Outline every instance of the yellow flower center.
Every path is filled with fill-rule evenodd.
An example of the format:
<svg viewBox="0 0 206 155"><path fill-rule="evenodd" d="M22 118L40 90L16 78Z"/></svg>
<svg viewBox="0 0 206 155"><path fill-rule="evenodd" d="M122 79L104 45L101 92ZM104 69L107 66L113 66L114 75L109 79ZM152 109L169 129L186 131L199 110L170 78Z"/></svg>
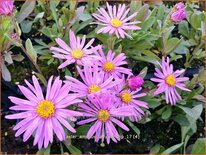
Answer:
<svg viewBox="0 0 206 155"><path fill-rule="evenodd" d="M76 50L73 50L71 54L73 58L78 59L82 58L83 54L82 50L78 49L74 49Z"/></svg>
<svg viewBox="0 0 206 155"><path fill-rule="evenodd" d="M105 122L109 119L110 115L108 111L109 110L100 110L98 114L98 119L103 122Z"/></svg>
<svg viewBox="0 0 206 155"><path fill-rule="evenodd" d="M111 25L114 27L118 28L119 27L122 25L122 21L118 20L120 19L114 18L111 20Z"/></svg>
<svg viewBox="0 0 206 155"><path fill-rule="evenodd" d="M113 71L115 66L114 65L113 63L109 61L109 62L104 63L103 67L104 71L109 72Z"/></svg>
<svg viewBox="0 0 206 155"><path fill-rule="evenodd" d="M91 85L89 88L89 93L92 94L92 93L100 91L101 88L97 85Z"/></svg>
<svg viewBox="0 0 206 155"><path fill-rule="evenodd" d="M130 93L126 92L124 92L121 94L121 98L122 102L128 103L131 102L132 97Z"/></svg>
<svg viewBox="0 0 206 155"><path fill-rule="evenodd" d="M167 76L165 80L168 85L170 86L174 86L176 81L175 77L174 76L170 74L170 75Z"/></svg>
<svg viewBox="0 0 206 155"><path fill-rule="evenodd" d="M36 111L39 116L46 119L50 117L54 114L55 110L54 103L50 101L46 100L43 100L43 102L42 100L36 108Z"/></svg>

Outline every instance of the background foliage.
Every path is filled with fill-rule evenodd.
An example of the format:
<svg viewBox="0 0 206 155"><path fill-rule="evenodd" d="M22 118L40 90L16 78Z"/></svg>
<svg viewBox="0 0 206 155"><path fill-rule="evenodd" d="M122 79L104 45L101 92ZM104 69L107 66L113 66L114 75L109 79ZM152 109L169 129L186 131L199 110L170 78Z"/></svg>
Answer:
<svg viewBox="0 0 206 155"><path fill-rule="evenodd" d="M90 24L94 20L90 14L96 12L98 6L105 6L105 2L99 2L91 1L78 3L74 1L61 2L58 0L54 1L36 0L28 0L24 3L20 2L15 2L16 8L15 17L10 16L6 17L1 16L0 33L0 40L3 59L2 68L2 75L5 81L3 92L6 92L7 88L6 81L11 81L10 84L15 84L22 83L24 79L29 79L32 74L36 74L44 85L46 85L46 80L51 75L70 75L74 76L74 66L72 65L62 70L57 70L61 60L53 58L49 48L56 45L54 38L63 38L67 43L69 39L68 31L71 29L80 36L87 33L87 39L95 38L97 44L103 44L106 49L111 49L117 53L124 52L128 58L129 65L132 69L134 74L138 74L141 71L145 71L144 76L145 82L142 89L149 94L143 99L148 102L150 108L147 112L147 116L138 123L134 123L127 121L128 126L133 130L128 134L122 133L124 138L120 143L108 145L104 144L97 144L80 137L88 131L88 125L77 127L77 134L68 136L67 140L63 143L57 142L45 149L40 150L38 153L62 153L67 152L75 154L78 153L140 153L161 153L165 154L174 153L185 153L200 154L205 152L204 133L204 85L205 81L204 66L205 46L204 42L205 32L205 14L202 9L203 9L204 2L191 3L188 2L186 6L187 14L187 19L175 25L167 20L172 7L175 3L171 2L157 3L144 3L140 1L131 1L128 5L131 9L131 14L137 10L138 14L135 20L140 20L142 30L130 32L133 38L133 41L126 38L121 40L101 34L95 34L100 27ZM190 77L190 81L187 82L187 87L193 91L189 92L179 92L184 99L176 106L167 105L161 95L154 97L151 95L155 88L155 84L149 80L153 75L155 65L154 61L160 61L162 55L171 57L170 61L174 65L175 69L186 68L185 75ZM2 120L4 134L3 138L5 145L10 141L6 140L8 132L11 132L8 127L14 125ZM23 153L32 153L38 150L29 144L29 151L23 149ZM4 114L9 113L8 109L8 105L3 105L4 110ZM12 150L6 145L3 149L8 152ZM111 2L112 5L118 2ZM14 32L13 36L9 35ZM11 86L16 89L15 85ZM8 104L4 100L3 103ZM14 141L22 141L19 139Z"/></svg>

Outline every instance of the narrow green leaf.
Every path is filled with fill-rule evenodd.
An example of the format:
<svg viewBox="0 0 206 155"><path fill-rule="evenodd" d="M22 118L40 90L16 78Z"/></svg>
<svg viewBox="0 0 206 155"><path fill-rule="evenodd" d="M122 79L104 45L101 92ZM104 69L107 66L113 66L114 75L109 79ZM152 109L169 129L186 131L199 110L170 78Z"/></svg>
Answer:
<svg viewBox="0 0 206 155"><path fill-rule="evenodd" d="M138 136L138 138L140 134L140 130L129 120L127 120L127 124L133 129Z"/></svg>
<svg viewBox="0 0 206 155"><path fill-rule="evenodd" d="M181 34L186 37L189 37L189 31L188 22L184 20L180 23L179 22L178 29L180 33Z"/></svg>
<svg viewBox="0 0 206 155"><path fill-rule="evenodd" d="M141 28L142 31L147 31L148 29L152 27L156 20L156 17L151 17L149 18L145 21L144 21L141 26L142 30Z"/></svg>
<svg viewBox="0 0 206 155"><path fill-rule="evenodd" d="M191 154L206 154L205 149L205 138L200 138L196 140L195 144L194 144L192 149Z"/></svg>
<svg viewBox="0 0 206 155"><path fill-rule="evenodd" d="M167 119L171 116L172 112L172 109L170 105L168 105L167 107L166 105L166 109L163 111L162 115L162 119Z"/></svg>
<svg viewBox="0 0 206 155"><path fill-rule="evenodd" d="M164 52L168 54L172 52L178 47L181 42L182 41L177 38L170 38L170 39L166 41L165 50Z"/></svg>
<svg viewBox="0 0 206 155"><path fill-rule="evenodd" d="M44 75L38 74L40 73L35 73L36 75L44 85L46 87L47 86L47 82L43 76Z"/></svg>
<svg viewBox="0 0 206 155"><path fill-rule="evenodd" d="M155 154L159 153L160 149L160 144L155 144L150 150L150 154Z"/></svg>
<svg viewBox="0 0 206 155"><path fill-rule="evenodd" d="M181 144L177 144L169 148L162 152L162 154L169 154L177 152L183 145L185 143L179 143Z"/></svg>
<svg viewBox="0 0 206 155"><path fill-rule="evenodd" d="M51 0L50 3L50 7L52 14L53 18L55 21L58 26L58 18L56 10L56 8L58 5L60 1L58 0Z"/></svg>
<svg viewBox="0 0 206 155"><path fill-rule="evenodd" d="M37 54L34 48L33 47L33 46L30 39L27 39L25 45L26 43L26 51L27 53L36 64L37 61Z"/></svg>
<svg viewBox="0 0 206 155"><path fill-rule="evenodd" d="M20 11L17 16L17 20L19 24L20 23L33 12L34 8L36 3L35 0L26 0L24 4L22 6Z"/></svg>
<svg viewBox="0 0 206 155"><path fill-rule="evenodd" d="M71 154L82 154L82 153L79 149L72 145L64 145L67 147Z"/></svg>

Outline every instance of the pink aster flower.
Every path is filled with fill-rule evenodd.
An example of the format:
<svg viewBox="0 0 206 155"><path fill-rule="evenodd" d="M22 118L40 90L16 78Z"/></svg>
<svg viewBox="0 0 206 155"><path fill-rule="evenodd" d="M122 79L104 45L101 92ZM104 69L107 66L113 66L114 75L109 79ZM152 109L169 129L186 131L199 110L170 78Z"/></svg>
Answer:
<svg viewBox="0 0 206 155"><path fill-rule="evenodd" d="M86 100L86 103L81 104L80 102L79 106L81 111L83 112L84 116L86 116L90 118L77 122L78 125L94 122L93 126L92 124L87 134L87 138L91 139L90 138L94 135L95 135L95 142L98 142L101 138L103 143L104 141L105 137L108 144L110 143L110 138L115 142L119 141L120 139L119 133L115 127L115 124L123 129L129 132L129 128L120 121L117 119L120 117L126 116L130 116L132 114L131 110L129 106L122 108L116 108L112 105L114 101L112 97L112 96L105 94L100 96L96 95L89 96L89 100Z"/></svg>
<svg viewBox="0 0 206 155"><path fill-rule="evenodd" d="M128 63L125 61L126 57L124 53L122 53L120 54L115 57L115 53L110 50L108 52L107 56L105 57L104 53L101 47L98 54L102 59L99 61L95 63L99 66L101 73L102 71L105 75L105 78L109 78L111 76L115 77L113 78L118 78L122 76L122 74L132 75L132 73L131 69L128 69L120 66L125 65Z"/></svg>
<svg viewBox="0 0 206 155"><path fill-rule="evenodd" d="M18 87L26 98L27 99L22 99L15 97L9 97L9 99L16 104L9 109L13 110L24 111L15 114L7 115L6 118L9 119L23 119L13 128L17 131L15 135L16 137L23 134L23 141L27 141L34 133L34 140L33 145L36 145L38 142L38 148L41 149L43 144L45 148L49 145L48 144L53 142L53 134L56 134L57 138L62 142L66 137L65 132L63 126L73 133L77 131L69 124L68 120L73 121L77 119L73 116L80 116L82 113L67 109L68 106L73 104L83 102L76 98L75 94L69 94L70 86L66 84L64 86L58 76L52 84L53 76L49 79L46 93L45 98L37 78L34 76L32 77L34 85L31 85L26 79L25 81L28 87L20 86Z"/></svg>
<svg viewBox="0 0 206 155"><path fill-rule="evenodd" d="M79 37L75 37L75 36L74 32L70 30L70 46L67 45L62 39L58 38L56 40L57 44L62 48L52 47L51 46L50 50L53 50L54 57L61 59L66 59L66 61L59 66L58 69L64 68L65 67L73 63L77 63L79 65L89 64L92 65L94 61L95 60L101 59L96 55L93 54L97 51L97 47L92 47L91 49L91 46L94 41L94 39L90 40L85 46L86 36L85 34L82 39L82 41Z"/></svg>
<svg viewBox="0 0 206 155"><path fill-rule="evenodd" d="M12 14L14 8L13 1L14 0L0 0L0 15L7 15Z"/></svg>
<svg viewBox="0 0 206 155"><path fill-rule="evenodd" d="M128 78L127 83L128 83L128 87L133 90L137 90L136 89L141 87L143 85L144 81L142 77L138 75L136 76L130 76L132 77Z"/></svg>
<svg viewBox="0 0 206 155"><path fill-rule="evenodd" d="M84 82L81 82L75 78L68 76L66 76L67 82L70 86L71 84L71 90L76 93L80 95L77 96L84 97L94 93L98 93L104 91L106 91L111 88L118 84L119 81L117 80L113 81L114 79L112 76L105 80L104 75L103 73L98 71L98 67L96 66L90 67L92 66L84 66L84 69L81 70L78 66L77 68L78 72L80 75L83 81Z"/></svg>
<svg viewBox="0 0 206 155"><path fill-rule="evenodd" d="M174 7L174 10L172 14L170 15L170 19L175 23L181 22L182 20L186 18L186 12L185 8L184 3L180 2L181 3L177 3Z"/></svg>
<svg viewBox="0 0 206 155"><path fill-rule="evenodd" d="M126 83L124 77L123 77L120 83L114 87L115 99L116 99L115 104L116 107L124 107L130 105L134 115L132 115L128 118L132 121L137 121L141 119L143 114L144 115L145 115L144 111L140 108L144 108L148 109L148 104L145 102L138 99L139 98L146 96L146 93L140 93L140 92L142 88L139 88L134 91L130 90L125 87L126 85ZM125 117L122 117L122 119L123 121Z"/></svg>
<svg viewBox="0 0 206 155"><path fill-rule="evenodd" d="M180 70L173 71L173 65L171 64L169 64L169 59L167 56L167 60L166 62L164 57L162 58L162 62L161 64L159 63L161 70L159 68L155 68L156 72L156 73L153 74L158 78L151 78L152 81L160 83L156 86L158 86L158 88L154 93L154 95L157 95L161 93L165 92L166 98L166 103L171 103L171 105L175 105L177 101L182 99L178 92L177 93L177 88L181 90L187 91L191 91L188 89L187 89L185 84L181 82L187 81L190 79L187 77L178 77L185 71L184 69Z"/></svg>
<svg viewBox="0 0 206 155"><path fill-rule="evenodd" d="M136 21L128 22L137 16L137 12L134 13L127 17L126 17L128 14L130 10L130 8L126 9L126 8L125 4L121 4L117 7L116 5L112 6L111 6L107 3L106 3L108 11L108 13L106 12L104 8L99 8L98 10L101 15L94 13L93 15L98 21L93 23L104 26L96 32L99 34L100 33L105 33L114 34L119 38L125 38L125 36L126 36L130 38L133 38L124 31L127 30L138 30L142 29L140 27L135 25L136 24L141 23L140 21Z"/></svg>

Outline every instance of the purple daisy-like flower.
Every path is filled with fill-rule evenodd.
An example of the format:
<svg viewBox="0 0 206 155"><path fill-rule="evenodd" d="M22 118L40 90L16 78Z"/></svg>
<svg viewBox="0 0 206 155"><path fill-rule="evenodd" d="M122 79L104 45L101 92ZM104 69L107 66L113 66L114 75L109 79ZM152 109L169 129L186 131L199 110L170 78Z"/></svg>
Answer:
<svg viewBox="0 0 206 155"><path fill-rule="evenodd" d="M132 73L131 69L128 69L123 67L120 66L125 65L128 63L125 61L126 57L124 53L122 53L120 54L115 57L115 53L110 50L108 52L107 56L105 57L104 53L101 47L98 54L102 59L95 63L99 66L100 71L104 73L105 74L105 78L110 78L108 77L113 76L115 78L119 78L123 75L122 74L132 75Z"/></svg>
<svg viewBox="0 0 206 155"><path fill-rule="evenodd" d="M67 109L70 105L82 102L82 100L77 99L75 94L69 94L70 86L66 84L62 85L62 81L57 77L52 85L52 81L53 77L49 79L45 98L37 78L34 75L32 78L34 85L31 85L26 79L25 82L29 88L19 85L19 88L23 94L27 99L22 99L15 97L9 97L9 99L16 104L9 109L13 110L24 111L18 113L5 116L8 119L23 119L13 128L17 131L15 135L16 137L23 134L23 141L27 141L33 133L34 135L34 140L33 145L36 145L38 142L38 148L41 149L43 144L45 148L49 145L48 144L53 142L53 134L56 134L57 138L62 142L66 137L65 132L63 126L67 128L67 129L73 133L77 131L69 124L68 120L72 121L76 121L76 118L73 116L79 116L83 115L79 112Z"/></svg>
<svg viewBox="0 0 206 155"><path fill-rule="evenodd" d="M140 108L144 108L148 109L148 104L146 102L136 99L138 98L146 96L146 93L140 93L140 92L142 88L139 88L133 91L127 88L126 87L126 83L124 77L123 77L120 83L114 87L114 91L116 99L115 104L116 107L124 107L130 105L132 108L134 115L133 115L128 118L132 121L137 121L141 119L143 114L144 115L145 115L144 111ZM122 117L122 119L123 121L125 117Z"/></svg>
<svg viewBox="0 0 206 155"><path fill-rule="evenodd" d="M125 36L132 38L130 35L125 32L125 30L138 30L142 29L140 27L135 25L141 23L140 21L136 21L128 22L137 16L137 12L134 13L127 17L126 17L128 14L130 10L130 8L126 9L126 8L125 4L121 4L117 7L116 5L112 6L111 6L107 3L106 3L108 11L108 14L104 8L99 8L98 10L101 15L94 13L93 15L98 21L93 23L104 26L97 31L98 35L99 33L103 33L116 34L117 37L120 38L125 38Z"/></svg>
<svg viewBox="0 0 206 155"><path fill-rule="evenodd" d="M77 122L78 125L80 125L88 123L95 122L90 128L88 132L87 133L87 138L91 139L90 138L95 134L95 142L98 142L101 138L103 143L104 142L105 137L108 144L110 143L110 138L115 142L119 141L120 137L118 132L114 124L118 125L118 126L127 131L129 131L129 128L120 121L117 119L120 117L129 116L132 114L130 105L126 107L120 108L116 108L112 106L114 101L112 96L107 94L103 94L100 96L96 94L88 97L90 98L83 104L79 103L80 110L85 115L83 116L91 117L84 120Z"/></svg>
<svg viewBox="0 0 206 155"><path fill-rule="evenodd" d="M78 80L75 78L68 76L66 76L67 82L70 86L71 84L71 90L79 94L78 96L81 97L85 97L94 93L104 92L118 84L120 82L117 80L113 81L114 79L112 76L105 80L104 75L105 74L99 71L98 72L98 68L96 65L92 67L90 66L84 66L83 70L78 67L77 68L78 72L80 75L83 81L83 83Z"/></svg>
<svg viewBox="0 0 206 155"><path fill-rule="evenodd" d="M8 15L12 13L14 8L13 1L14 0L0 0L0 15Z"/></svg>
<svg viewBox="0 0 206 155"><path fill-rule="evenodd" d="M171 105L175 105L177 101L182 99L178 92L177 93L177 88L178 88L185 91L189 91L191 90L187 89L185 84L181 82L187 81L190 79L187 77L179 77L181 74L185 72L185 69L177 70L174 73L173 69L173 65L171 64L169 64L169 57L167 57L167 61L166 62L164 57L162 58L162 62L161 64L158 62L161 68L161 71L159 68L155 68L156 72L156 73L153 74L158 78L151 78L152 81L160 83L156 86L158 86L158 88L154 93L154 95L157 95L161 93L165 92L166 98L166 103L171 103Z"/></svg>
<svg viewBox="0 0 206 155"><path fill-rule="evenodd" d="M53 54L54 54L53 56L60 59L66 59L66 61L59 66L58 69L64 68L65 67L73 63L77 63L79 65L89 64L92 65L95 59L96 61L100 59L97 55L93 54L98 51L98 47L94 47L90 48L92 45L94 41L94 39L92 39L85 45L86 40L86 36L85 34L81 40L80 37L75 37L75 36L74 32L70 30L70 46L67 45L62 39L58 38L56 40L57 44L62 48L55 47L51 47L50 50L54 51Z"/></svg>

